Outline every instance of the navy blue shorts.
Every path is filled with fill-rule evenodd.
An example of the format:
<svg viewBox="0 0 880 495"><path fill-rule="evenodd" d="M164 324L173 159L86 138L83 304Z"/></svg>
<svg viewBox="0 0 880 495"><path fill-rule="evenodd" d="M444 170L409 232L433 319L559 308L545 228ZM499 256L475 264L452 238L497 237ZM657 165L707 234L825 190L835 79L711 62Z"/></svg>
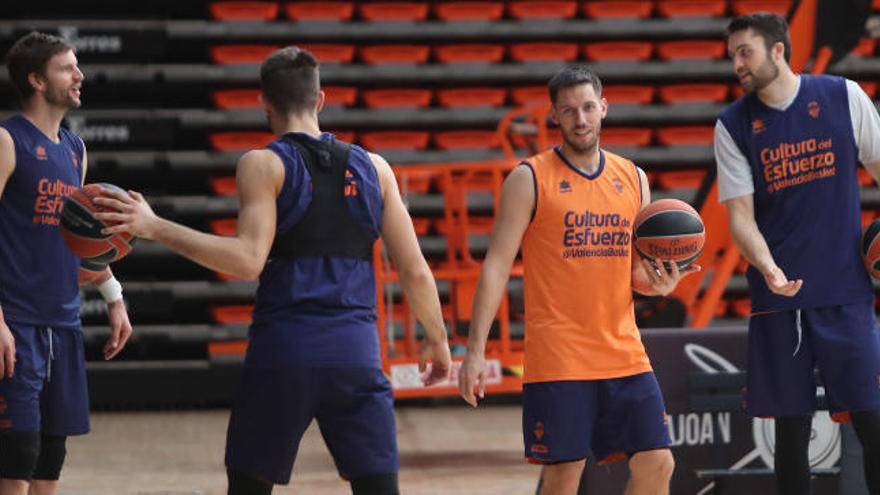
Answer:
<svg viewBox="0 0 880 495"><path fill-rule="evenodd" d="M80 327L39 327L19 325L7 322L15 338L16 360L13 377L0 380L0 432L29 432L38 431L51 435L65 436L85 434L89 431L89 405L82 331Z"/></svg>
<svg viewBox="0 0 880 495"><path fill-rule="evenodd" d="M321 433L342 477L348 479L397 472L399 468L392 390L390 384L380 368L265 368L246 366L243 371L242 382L233 406L227 435L226 464L229 468L277 484L288 484L301 438L313 419L317 420Z"/></svg>
<svg viewBox="0 0 880 495"><path fill-rule="evenodd" d="M612 462L638 452L670 447L671 442L662 394L653 371L627 377L599 380L541 382L525 384L523 388L523 431L526 459L536 463L556 463L580 460L592 455L599 463Z"/></svg>
<svg viewBox="0 0 880 495"><path fill-rule="evenodd" d="M872 410L880 408L880 339L872 303L858 304L757 314L752 316L749 323L748 374L745 398L747 413L760 417L780 417L810 415L817 408L815 370L817 367L831 413Z"/></svg>

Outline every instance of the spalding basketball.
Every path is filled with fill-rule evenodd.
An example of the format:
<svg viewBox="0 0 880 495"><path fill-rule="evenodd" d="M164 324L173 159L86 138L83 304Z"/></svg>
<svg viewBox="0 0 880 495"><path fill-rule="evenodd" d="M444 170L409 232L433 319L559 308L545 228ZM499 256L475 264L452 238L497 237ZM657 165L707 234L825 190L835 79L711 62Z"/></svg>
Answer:
<svg viewBox="0 0 880 495"><path fill-rule="evenodd" d="M880 279L880 235L880 219L875 219L868 227L865 231L862 237L862 254L865 265L869 273L872 277Z"/></svg>
<svg viewBox="0 0 880 495"><path fill-rule="evenodd" d="M104 190L113 190L125 193L121 188L107 183L86 184L65 199L61 216L61 236L70 250L80 258L87 259L97 264L107 264L120 259L129 254L132 248L133 240L132 236L127 233L108 235L102 234L101 230L109 225L93 217L93 213L113 210L98 205L93 202L93 198L104 195Z"/></svg>
<svg viewBox="0 0 880 495"><path fill-rule="evenodd" d="M675 261L679 268L684 268L696 260L702 251L705 243L705 228L700 216L688 203L675 199L662 199L652 203L638 213L635 220L633 241L636 251L643 257L653 262L654 260Z"/></svg>

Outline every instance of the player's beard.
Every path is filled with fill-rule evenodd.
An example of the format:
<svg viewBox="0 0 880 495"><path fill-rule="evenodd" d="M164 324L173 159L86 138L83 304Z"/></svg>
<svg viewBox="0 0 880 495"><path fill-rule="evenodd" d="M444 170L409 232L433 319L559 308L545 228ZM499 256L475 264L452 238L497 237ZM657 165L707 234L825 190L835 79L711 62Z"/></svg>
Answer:
<svg viewBox="0 0 880 495"><path fill-rule="evenodd" d="M773 82L779 75L780 71L778 65L774 63L768 56L765 61L761 64L755 72L751 72L749 80L745 82L741 82L744 90L748 93L759 91L763 89Z"/></svg>
<svg viewBox="0 0 880 495"><path fill-rule="evenodd" d="M44 95L47 102L54 106L62 108L66 110L78 108L81 106L81 100L72 95L73 87L68 87L66 88L50 86Z"/></svg>
<svg viewBox="0 0 880 495"><path fill-rule="evenodd" d="M598 145L599 137L601 129L601 120L592 127L592 132L589 138L586 142L580 140L566 132L565 129L561 129L563 140L568 148L570 148L576 152L581 154L594 152ZM577 127L570 132L573 134Z"/></svg>

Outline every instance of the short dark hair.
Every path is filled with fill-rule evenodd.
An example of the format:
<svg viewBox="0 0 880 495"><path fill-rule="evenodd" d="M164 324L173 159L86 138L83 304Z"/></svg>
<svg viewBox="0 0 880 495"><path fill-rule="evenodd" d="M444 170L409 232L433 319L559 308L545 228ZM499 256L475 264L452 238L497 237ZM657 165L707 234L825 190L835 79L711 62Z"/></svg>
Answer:
<svg viewBox="0 0 880 495"><path fill-rule="evenodd" d="M548 83L549 96L552 104L555 104L558 93L561 89L587 84L592 85L597 97L601 98L602 92L602 84L598 76L589 68L583 65L570 65L558 71Z"/></svg>
<svg viewBox="0 0 880 495"><path fill-rule="evenodd" d="M751 29L763 37L768 54L772 47L775 43L779 42L783 43L784 49L784 57L787 63L790 61L791 53L791 43L788 24L785 18L777 14L764 12L759 12L740 16L732 20L728 26L727 31L728 37L737 32L749 29Z"/></svg>
<svg viewBox="0 0 880 495"><path fill-rule="evenodd" d="M35 90L28 80L30 73L37 73L45 77L47 62L57 54L75 50L73 45L60 37L40 32L32 31L15 42L6 55L6 63L10 79L16 91L22 100L26 100L32 96Z"/></svg>
<svg viewBox="0 0 880 495"><path fill-rule="evenodd" d="M278 50L268 57L262 64L260 74L261 88L263 96L274 109L280 112L297 114L310 109L317 103L320 89L319 70L319 63L312 53L305 49L294 46L290 46Z"/></svg>

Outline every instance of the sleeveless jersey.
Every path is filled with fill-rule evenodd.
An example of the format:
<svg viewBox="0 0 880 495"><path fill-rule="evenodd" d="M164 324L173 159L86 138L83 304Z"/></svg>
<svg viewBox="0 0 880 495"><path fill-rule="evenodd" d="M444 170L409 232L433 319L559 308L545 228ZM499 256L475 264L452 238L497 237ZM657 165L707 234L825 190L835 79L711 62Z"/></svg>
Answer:
<svg viewBox="0 0 880 495"><path fill-rule="evenodd" d="M372 261L346 257L309 256L293 258L270 257L260 277L248 354L249 362L259 366L349 366L380 367L376 306L376 283ZM345 182L345 200L352 218L374 241L380 234L383 203L379 178L366 151L357 146L351 145ZM276 237L287 233L303 218L312 200L311 180L303 158L293 144L279 138L267 147L279 156L284 165L285 179L276 201L277 211ZM320 140L335 139L332 134L323 133Z"/></svg>
<svg viewBox="0 0 880 495"><path fill-rule="evenodd" d="M15 167L0 198L0 302L6 322L45 326L78 325L80 301L78 283L79 259L64 244L59 231L60 215L64 198L80 187L82 179L82 162L84 147L82 140L64 127L59 130L60 143L55 143L23 116L19 115L0 123L11 135L15 146Z"/></svg>
<svg viewBox="0 0 880 495"><path fill-rule="evenodd" d="M632 288L632 223L641 206L641 185L635 164L621 157L600 149L600 163L596 172L590 176L573 167L556 147L537 155L527 161L534 173L536 189L536 210L522 241L525 296L525 382L607 379L632 375L652 370L635 322Z"/></svg>
<svg viewBox="0 0 880 495"><path fill-rule="evenodd" d="M754 311L773 311L869 302L873 299L873 289L860 255L861 218L859 187L857 179L858 151L853 134L845 80L839 77L802 75L800 90L790 106L783 111L768 107L754 94L749 94L736 101L721 114L720 119L750 164L754 183L755 218L776 262L789 279L804 279L804 284L796 296L788 297L772 294L759 271L750 267L747 276Z"/></svg>

